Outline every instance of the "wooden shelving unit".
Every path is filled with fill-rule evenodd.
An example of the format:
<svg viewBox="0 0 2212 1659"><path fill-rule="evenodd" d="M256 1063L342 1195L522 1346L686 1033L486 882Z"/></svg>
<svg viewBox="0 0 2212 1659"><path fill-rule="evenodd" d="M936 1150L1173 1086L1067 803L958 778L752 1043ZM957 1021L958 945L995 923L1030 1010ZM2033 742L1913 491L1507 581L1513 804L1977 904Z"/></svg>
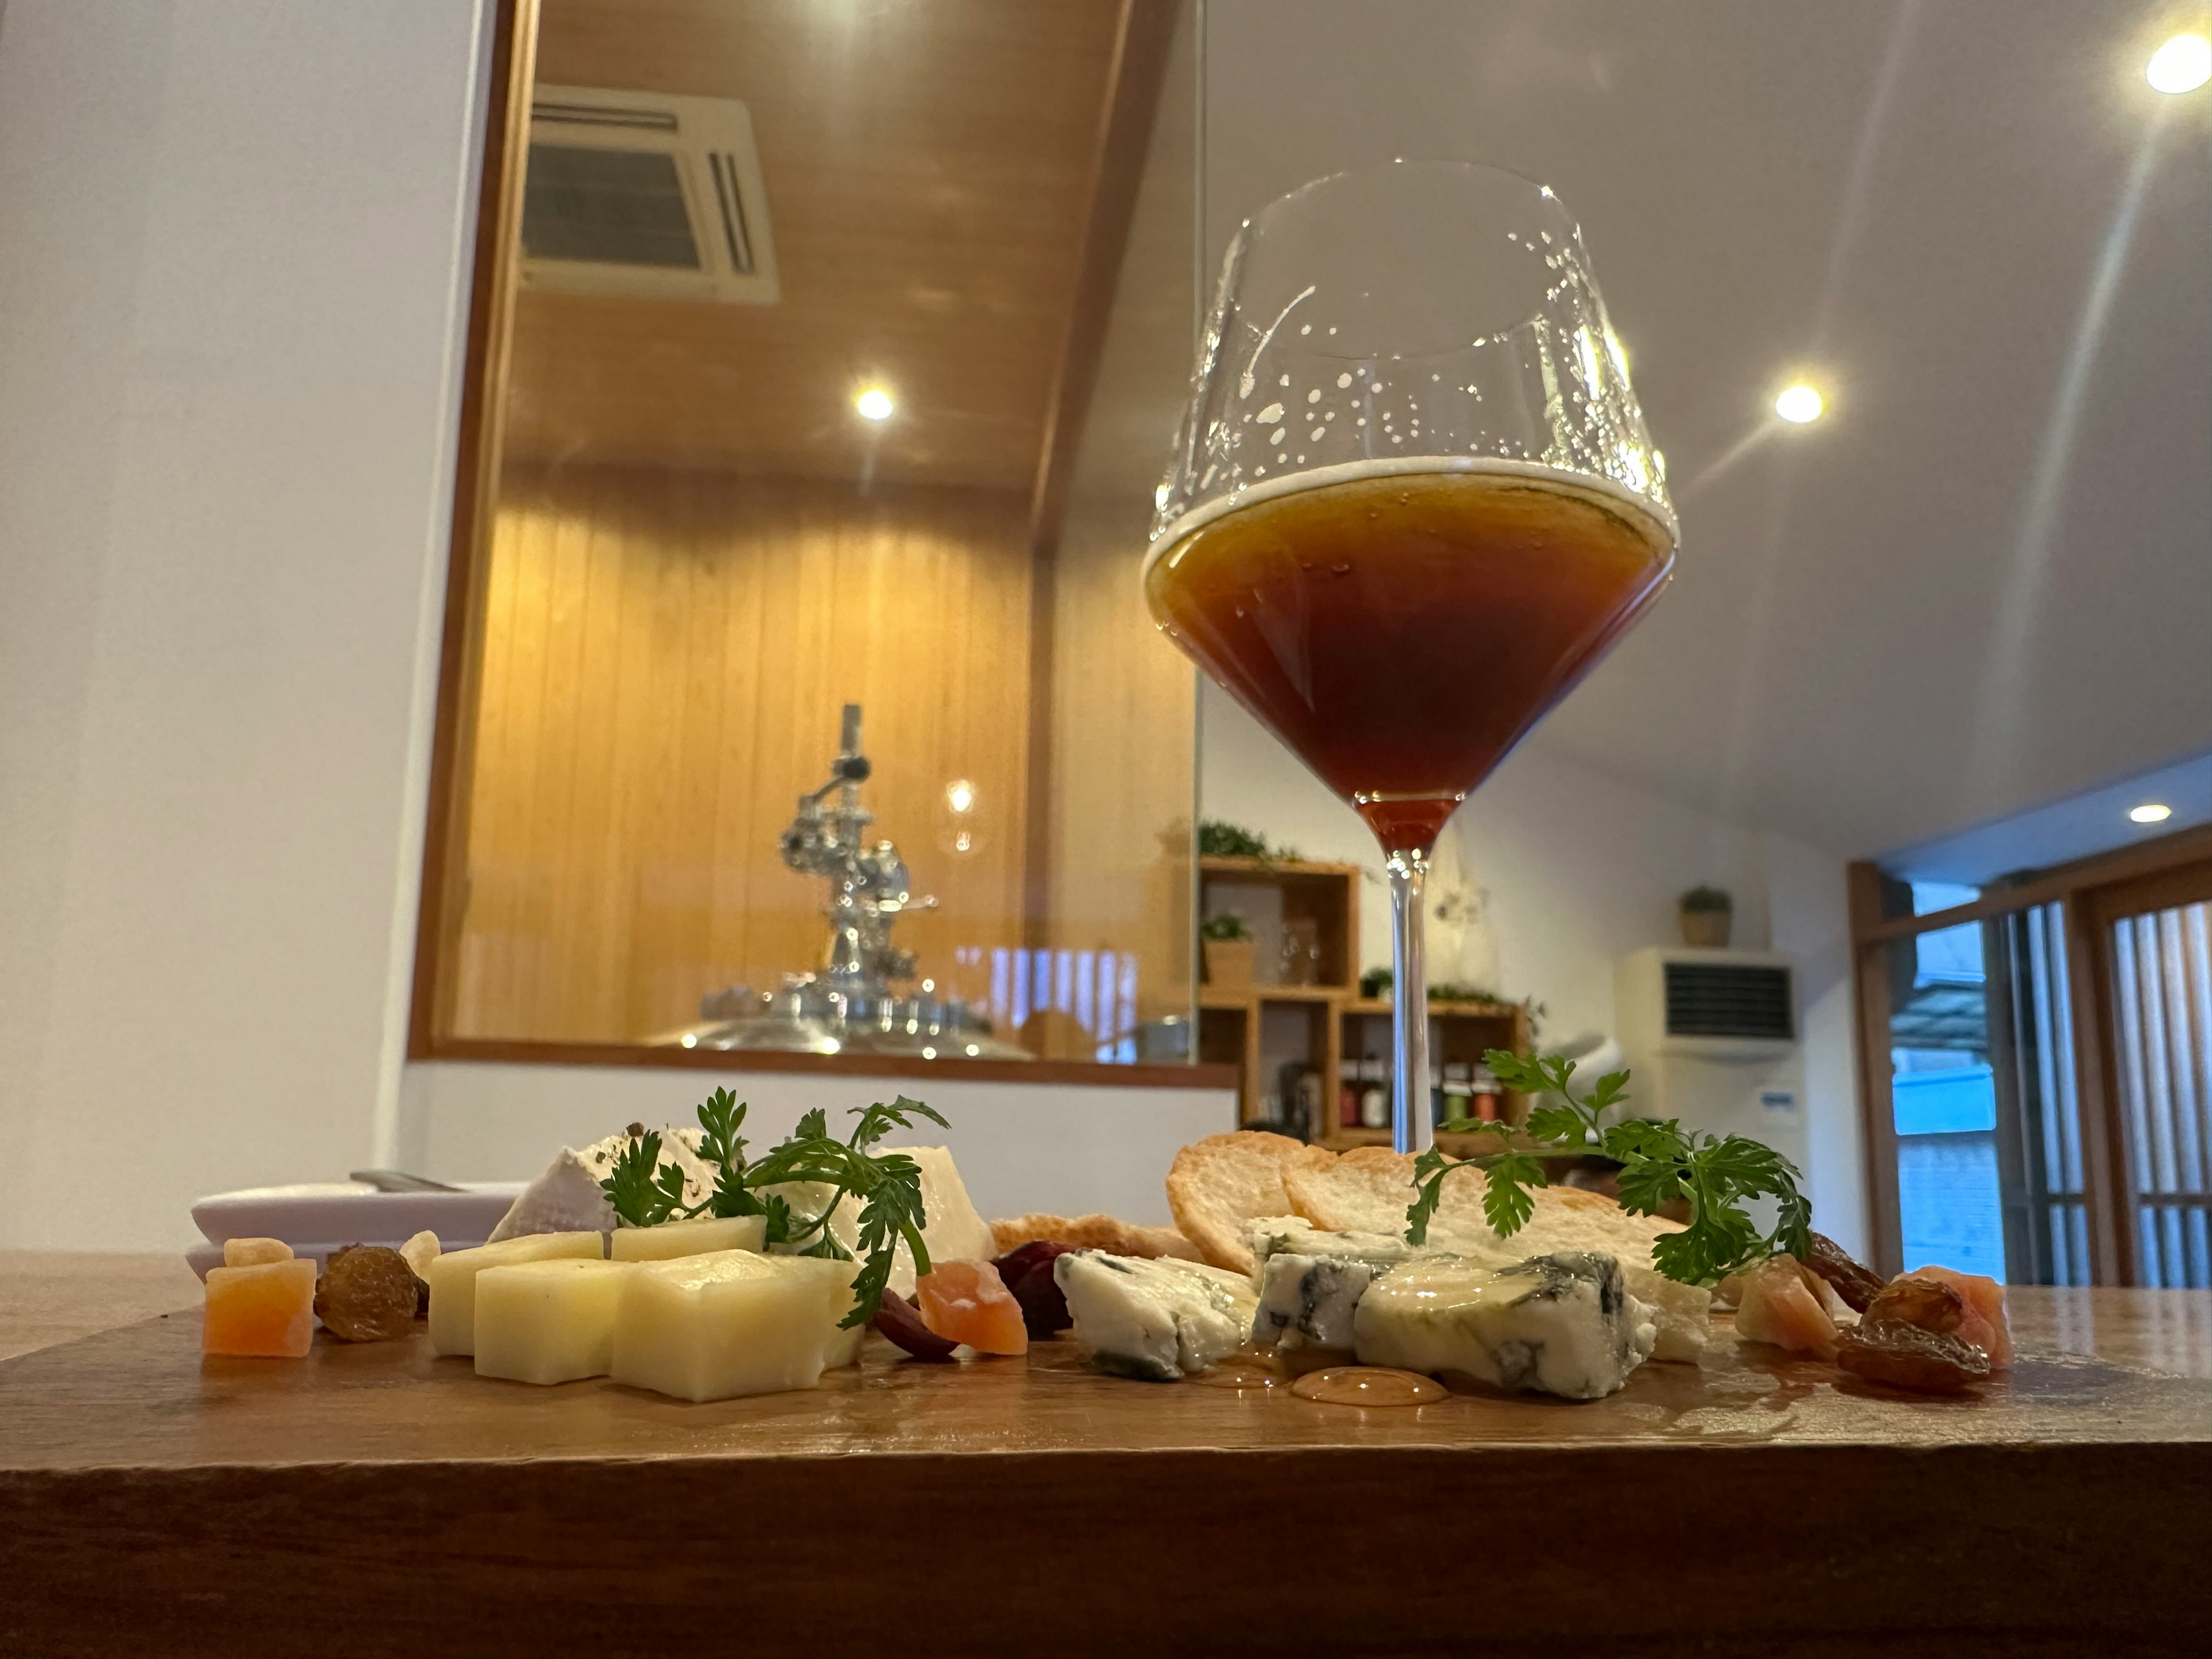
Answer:
<svg viewBox="0 0 2212 1659"><path fill-rule="evenodd" d="M1342 1063L1347 1059L1389 1060L1391 1004L1358 994L1358 900L1364 876L1358 866L1209 856L1200 860L1200 918L1231 912L1243 916L1254 934L1259 965L1254 983L1246 987L1202 985L1199 995L1199 1059L1239 1068L1238 1122L1273 1127L1262 1103L1285 1064L1313 1067L1322 1079L1323 1127L1316 1140L1335 1150L1389 1142L1389 1130L1343 1126L1339 1106ZM1527 1011L1516 1005L1431 1001L1432 1062L1438 1066L1474 1065L1491 1047L1526 1054L1529 1045ZM1267 982L1279 968L1286 923L1310 927L1318 951L1316 983ZM1442 1137L1448 1151L1498 1150L1494 1138ZM1504 1115L1516 1123L1525 1115L1525 1103L1509 1094L1503 1103Z"/></svg>

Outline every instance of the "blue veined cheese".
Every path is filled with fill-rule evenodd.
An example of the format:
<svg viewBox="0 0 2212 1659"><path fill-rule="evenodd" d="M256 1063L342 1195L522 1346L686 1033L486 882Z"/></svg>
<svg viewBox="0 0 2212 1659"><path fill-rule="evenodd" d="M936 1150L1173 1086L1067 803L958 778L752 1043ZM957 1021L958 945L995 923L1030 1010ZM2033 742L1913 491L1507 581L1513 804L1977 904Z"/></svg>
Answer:
<svg viewBox="0 0 2212 1659"><path fill-rule="evenodd" d="M1274 1251L1262 1259L1261 1287L1251 1334L1252 1346L1263 1351L1322 1348L1351 1351L1354 1346L1354 1311L1379 1270L1367 1261L1329 1259Z"/></svg>
<svg viewBox="0 0 2212 1659"><path fill-rule="evenodd" d="M1076 1340L1097 1368L1145 1380L1173 1381L1206 1369L1243 1345L1252 1323L1256 1302L1248 1279L1237 1273L1174 1258L1145 1260L1085 1250L1064 1254L1054 1263L1054 1280L1066 1299Z"/></svg>
<svg viewBox="0 0 2212 1659"><path fill-rule="evenodd" d="M1381 1232L1325 1231L1301 1217L1287 1216L1255 1219L1247 1227L1247 1239L1262 1273L1268 1259L1281 1253L1320 1260L1362 1262L1379 1270L1418 1256L1441 1254L1435 1249L1409 1245L1401 1237Z"/></svg>
<svg viewBox="0 0 2212 1659"><path fill-rule="evenodd" d="M1432 1374L1461 1374L1508 1390L1543 1392L1570 1399L1596 1399L1616 1390L1652 1351L1657 1334L1649 1309L1627 1293L1615 1258L1594 1253L1559 1252L1498 1267L1446 1257L1416 1259L1381 1274L1359 1299L1354 1317L1354 1347L1360 1362Z"/></svg>

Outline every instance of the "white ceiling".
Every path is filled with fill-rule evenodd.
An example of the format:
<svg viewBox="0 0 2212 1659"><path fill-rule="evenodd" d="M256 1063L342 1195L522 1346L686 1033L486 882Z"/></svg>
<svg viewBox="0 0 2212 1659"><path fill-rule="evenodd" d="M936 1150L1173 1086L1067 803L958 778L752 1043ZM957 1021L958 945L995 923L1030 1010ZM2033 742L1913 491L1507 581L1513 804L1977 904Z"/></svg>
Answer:
<svg viewBox="0 0 2212 1659"><path fill-rule="evenodd" d="M2212 748L2212 89L2165 98L2142 79L2148 52L2176 28L2205 26L2206 7L2079 0L1688 0L1633 6L1613 0L1210 1L1206 66L1209 262L1244 215L1311 176L1404 154L1495 161L1552 185L1579 216L1681 508L1685 539L1674 592L1535 740L1609 773L1851 856L1878 855ZM1809 428L1781 428L1766 415L1777 386L1802 366L1830 390L1831 416Z"/></svg>

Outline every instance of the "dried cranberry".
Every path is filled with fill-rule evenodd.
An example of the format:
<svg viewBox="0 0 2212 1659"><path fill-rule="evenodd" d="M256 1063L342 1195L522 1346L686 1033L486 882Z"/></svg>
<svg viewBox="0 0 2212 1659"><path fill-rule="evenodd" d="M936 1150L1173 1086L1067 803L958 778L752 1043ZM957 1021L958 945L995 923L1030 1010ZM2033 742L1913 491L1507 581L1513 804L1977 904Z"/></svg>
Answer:
<svg viewBox="0 0 2212 1659"><path fill-rule="evenodd" d="M1069 1328L1073 1322L1064 1297L1056 1282L1053 1267L1058 1257L1078 1247L1041 1239L1024 1243L993 1262L1002 1281L1022 1309L1025 1328L1032 1339L1045 1339Z"/></svg>

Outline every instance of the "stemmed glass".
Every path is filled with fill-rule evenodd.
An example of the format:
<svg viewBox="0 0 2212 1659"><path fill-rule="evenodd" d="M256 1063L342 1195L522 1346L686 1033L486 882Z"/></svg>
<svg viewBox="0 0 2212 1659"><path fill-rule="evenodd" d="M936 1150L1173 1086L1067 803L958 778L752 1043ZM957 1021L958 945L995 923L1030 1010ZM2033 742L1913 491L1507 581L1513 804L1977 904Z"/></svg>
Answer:
<svg viewBox="0 0 2212 1659"><path fill-rule="evenodd" d="M1421 900L1428 858L1450 813L1655 600L1672 570L1678 525L1576 222L1550 190L1498 169L1454 162L1399 162L1321 179L1274 202L1245 223L1231 243L1195 370L1191 404L1158 504L1143 578L1158 626L1362 816L1382 844L1393 896L1395 1145L1402 1153L1432 1140Z"/></svg>

